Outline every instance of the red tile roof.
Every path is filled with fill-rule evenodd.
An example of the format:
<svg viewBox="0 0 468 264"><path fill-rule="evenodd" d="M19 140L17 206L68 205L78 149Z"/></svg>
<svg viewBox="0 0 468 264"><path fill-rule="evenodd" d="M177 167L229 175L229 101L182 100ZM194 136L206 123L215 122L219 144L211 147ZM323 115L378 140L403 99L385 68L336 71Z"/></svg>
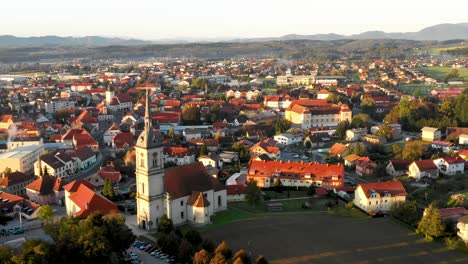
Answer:
<svg viewBox="0 0 468 264"><path fill-rule="evenodd" d="M104 180L108 179L109 180L113 183L118 183L121 179L121 173L114 168L114 166L108 165L103 167L102 167L97 174L98 174L98 176Z"/></svg>
<svg viewBox="0 0 468 264"><path fill-rule="evenodd" d="M226 185L227 195L234 195L243 194L245 189L245 186L242 184L238 184L234 185Z"/></svg>
<svg viewBox="0 0 468 264"><path fill-rule="evenodd" d="M220 191L226 188L216 179L209 175L206 169L201 162L196 162L194 163L170 168L165 172L164 181L165 186L167 191L170 195L170 199L176 199L187 196L191 195L193 191L197 191L202 192L210 190Z"/></svg>
<svg viewBox="0 0 468 264"><path fill-rule="evenodd" d="M32 176L30 176L18 171L14 172L12 172L7 175L3 175L0 179L0 186L6 187L20 183L27 182L32 180L35 178Z"/></svg>
<svg viewBox="0 0 468 264"><path fill-rule="evenodd" d="M418 161L414 161L414 162L421 172L422 171L432 170L436 170L438 169L433 160L416 160Z"/></svg>
<svg viewBox="0 0 468 264"><path fill-rule="evenodd" d="M70 194L69 199L81 209L72 215L82 219L87 217L91 214L95 212L99 212L105 215L118 214L119 212L117 206L113 203L104 197L96 193L95 193L93 189L88 187L87 180L76 185L76 190ZM69 184L73 184L73 182Z"/></svg>
<svg viewBox="0 0 468 264"><path fill-rule="evenodd" d="M128 148L132 148L134 146L135 142L133 134L130 132L122 132L113 136L112 141L116 148L118 149L122 149L126 147Z"/></svg>
<svg viewBox="0 0 468 264"><path fill-rule="evenodd" d="M340 143L336 143L329 149L329 153L333 155L342 155L345 150L346 150L346 146Z"/></svg>
<svg viewBox="0 0 468 264"><path fill-rule="evenodd" d="M92 184L89 182L85 180L76 180L72 182L64 186L63 185L64 190L65 190L69 192L76 192L76 191L81 184L83 184L90 188L94 190L96 187Z"/></svg>
<svg viewBox="0 0 468 264"><path fill-rule="evenodd" d="M210 203L205 197L202 192L200 192L194 191L187 201L187 204L194 206L192 207L197 207L202 208L207 207L211 204Z"/></svg>
<svg viewBox="0 0 468 264"><path fill-rule="evenodd" d="M392 196L404 196L408 195L404 187L400 181L390 181L386 182L379 182L373 183L359 184L357 188L361 187L365 194L368 199L369 195L373 192L377 192L381 196L385 194L385 193L389 193Z"/></svg>
<svg viewBox="0 0 468 264"><path fill-rule="evenodd" d="M73 140L75 144L75 147L79 148L85 146L96 146L98 145L97 141L88 134L78 134L73 136Z"/></svg>
<svg viewBox="0 0 468 264"><path fill-rule="evenodd" d="M63 180L54 176L48 175L42 175L44 176L40 177L25 187L27 189L32 190L36 192L38 192L42 195L47 195L53 193L54 191L57 192L63 191L64 184Z"/></svg>

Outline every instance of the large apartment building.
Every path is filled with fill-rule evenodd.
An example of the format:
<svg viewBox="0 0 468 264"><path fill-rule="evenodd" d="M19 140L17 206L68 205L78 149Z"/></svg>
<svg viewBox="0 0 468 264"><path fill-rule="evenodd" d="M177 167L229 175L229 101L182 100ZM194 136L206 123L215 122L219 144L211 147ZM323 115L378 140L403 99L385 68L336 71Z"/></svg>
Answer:
<svg viewBox="0 0 468 264"><path fill-rule="evenodd" d="M342 164L334 165L313 163L273 161L257 160L251 160L249 166L247 174L247 181L255 180L258 187L271 187L275 185L276 181L280 180L283 186L307 187L313 184L318 187L322 187L328 189L338 188L343 186L344 178L344 167Z"/></svg>
<svg viewBox="0 0 468 264"><path fill-rule="evenodd" d="M339 105L327 103L325 100L313 99L308 100L294 100L285 112L285 119L291 121L293 125L299 126L303 129L307 129L315 127L337 127L339 122L347 120L351 123L352 116L352 112L346 104Z"/></svg>

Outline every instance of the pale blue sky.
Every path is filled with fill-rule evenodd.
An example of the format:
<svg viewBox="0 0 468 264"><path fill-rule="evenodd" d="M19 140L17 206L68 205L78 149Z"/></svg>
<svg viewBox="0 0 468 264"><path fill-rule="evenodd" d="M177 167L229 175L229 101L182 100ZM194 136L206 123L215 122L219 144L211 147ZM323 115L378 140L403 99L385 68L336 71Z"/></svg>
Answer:
<svg viewBox="0 0 468 264"><path fill-rule="evenodd" d="M0 19L0 35L35 36L48 35L71 36L83 36L92 35L130 37L146 39L156 39L186 37L202 38L237 37L270 37L288 34L308 34L327 33L352 34L370 30L382 30L388 32L402 32L417 31L425 27L442 23L453 23L468 22L468 0L432 1L391 0L387 1L373 0L337 0L333 1L293 0L262 0L134 0L130 1L108 0L83 0L77 1L55 0L1 0Z"/></svg>

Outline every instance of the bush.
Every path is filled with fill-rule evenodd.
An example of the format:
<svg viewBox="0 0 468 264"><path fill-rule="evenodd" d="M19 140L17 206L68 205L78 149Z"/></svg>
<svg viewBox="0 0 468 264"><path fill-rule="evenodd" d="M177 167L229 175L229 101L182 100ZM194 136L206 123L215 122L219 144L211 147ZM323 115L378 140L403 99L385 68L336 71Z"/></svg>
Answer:
<svg viewBox="0 0 468 264"><path fill-rule="evenodd" d="M348 209L352 209L354 206L354 205L353 201L351 201L347 203L345 207Z"/></svg>

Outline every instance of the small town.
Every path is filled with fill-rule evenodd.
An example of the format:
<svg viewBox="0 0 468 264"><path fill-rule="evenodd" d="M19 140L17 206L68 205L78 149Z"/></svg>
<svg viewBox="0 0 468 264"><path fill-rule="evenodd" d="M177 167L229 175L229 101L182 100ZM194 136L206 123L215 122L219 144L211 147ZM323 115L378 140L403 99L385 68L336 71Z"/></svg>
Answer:
<svg viewBox="0 0 468 264"><path fill-rule="evenodd" d="M420 40L361 38L355 37L361 48L315 48L315 55L295 42L317 41L308 39L240 41L233 56L231 43L211 42L197 44L154 44L159 49L171 45L169 52L156 55L133 55L133 43L97 46L106 57L82 54L80 58L70 49L70 56L53 54L43 55L22 44L6 45L0 37L0 263L155 263L234 264L359 263L468 263L468 49L466 35L457 38ZM279 55L275 49L283 46L270 46L271 52L255 53L256 46L277 43L291 47ZM319 41L338 43L350 45L347 39ZM26 52L26 57L11 57L16 52ZM196 55L205 47L208 55ZM213 51L213 45L220 45L219 51Z"/></svg>

